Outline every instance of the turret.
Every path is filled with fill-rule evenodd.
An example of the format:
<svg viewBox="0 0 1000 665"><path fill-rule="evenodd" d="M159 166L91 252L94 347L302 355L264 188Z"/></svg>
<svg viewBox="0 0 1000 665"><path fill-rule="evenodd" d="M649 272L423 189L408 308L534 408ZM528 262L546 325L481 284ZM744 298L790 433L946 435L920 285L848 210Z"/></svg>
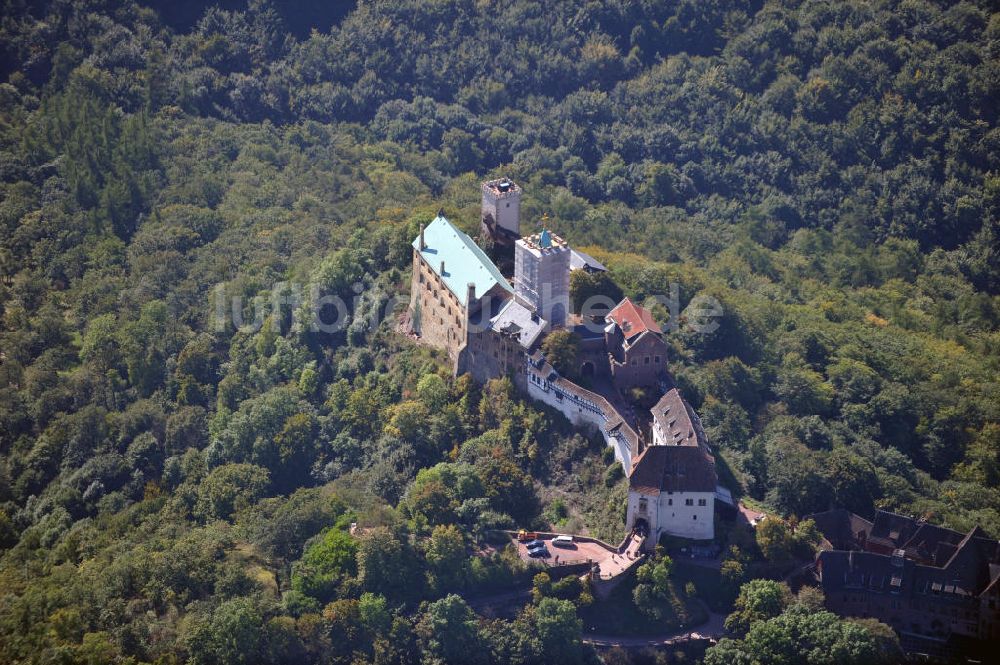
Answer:
<svg viewBox="0 0 1000 665"><path fill-rule="evenodd" d="M520 202L522 190L518 185L508 178L503 178L489 181L482 183L482 218L484 227L493 227L494 233L505 233L513 238L520 238Z"/></svg>

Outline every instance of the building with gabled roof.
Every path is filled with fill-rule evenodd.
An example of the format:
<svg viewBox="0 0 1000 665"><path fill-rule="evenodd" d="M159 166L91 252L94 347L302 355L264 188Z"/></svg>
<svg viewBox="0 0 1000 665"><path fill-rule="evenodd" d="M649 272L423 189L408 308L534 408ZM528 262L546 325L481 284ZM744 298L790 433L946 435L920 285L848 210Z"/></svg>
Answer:
<svg viewBox="0 0 1000 665"><path fill-rule="evenodd" d="M501 297L502 292L513 293L513 288L481 248L466 234L453 225L447 218L439 214L412 243L417 255L453 294L459 304L467 307L470 287L474 287L473 295L481 298L492 292Z"/></svg>
<svg viewBox="0 0 1000 665"><path fill-rule="evenodd" d="M641 449L641 442L638 434L631 424L608 399L561 376L547 361L541 352L535 352L528 360L528 373L527 392L530 397L554 408L575 424L592 426L600 432L627 473L633 468L633 461Z"/></svg>
<svg viewBox="0 0 1000 665"><path fill-rule="evenodd" d="M458 352L457 373L468 373L481 384L497 377L511 376L516 386L523 390L527 387L526 378L526 358L537 347L550 324L514 299L509 299L490 302L490 307L485 307L472 314L466 343Z"/></svg>
<svg viewBox="0 0 1000 665"><path fill-rule="evenodd" d="M714 457L699 419L676 387L671 387L653 408L652 445L647 446L634 461L629 480L627 523L630 527L645 530L654 545L663 534L702 540L714 539L714 504L718 483Z"/></svg>
<svg viewBox="0 0 1000 665"><path fill-rule="evenodd" d="M510 299L513 289L493 263L472 239L440 214L413 240L413 269L410 307L412 331L428 344L446 350L456 367L462 350L467 345L469 332L475 332L470 325L471 320L493 310Z"/></svg>
<svg viewBox="0 0 1000 665"><path fill-rule="evenodd" d="M812 516L825 540L825 545L838 547L821 551L816 560L817 572L829 609L843 616L873 617L893 627L900 636L902 645L907 651L947 658L981 648L986 642L1000 639L1000 543L977 526L965 534L920 520L880 510L871 522L845 511L829 511Z"/></svg>
<svg viewBox="0 0 1000 665"><path fill-rule="evenodd" d="M605 330L605 344L608 356L608 367L611 378L616 387L623 392L636 387L654 387L659 385L667 374L666 367L667 347L661 336L661 329L649 311L632 302L629 298L625 298L604 317L608 324Z"/></svg>
<svg viewBox="0 0 1000 665"><path fill-rule="evenodd" d="M629 341L648 331L660 334L662 330L649 311L633 302L627 296L606 315L606 319L615 324L620 330L624 339Z"/></svg>

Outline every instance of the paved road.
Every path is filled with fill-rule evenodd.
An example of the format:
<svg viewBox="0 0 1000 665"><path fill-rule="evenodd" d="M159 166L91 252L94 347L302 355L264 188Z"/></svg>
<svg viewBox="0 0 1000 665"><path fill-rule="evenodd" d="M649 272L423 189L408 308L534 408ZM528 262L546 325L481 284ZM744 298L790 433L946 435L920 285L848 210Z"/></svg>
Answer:
<svg viewBox="0 0 1000 665"><path fill-rule="evenodd" d="M629 637L600 635L584 632L582 641L593 646L606 647L637 648L670 646L695 639L706 639L717 640L725 633L723 624L726 615L711 612L703 605L709 616L707 621L697 626L684 628L660 635L652 636Z"/></svg>
<svg viewBox="0 0 1000 665"><path fill-rule="evenodd" d="M705 639L718 640L725 632L723 624L726 615L712 612L702 602L702 606L708 614L708 620L696 626L676 630L656 636L614 636L583 632L582 641L593 646L602 647L638 648L671 646L695 639ZM523 605L531 600L531 588L517 590L466 600L475 611L480 612L487 608L498 608L513 605Z"/></svg>

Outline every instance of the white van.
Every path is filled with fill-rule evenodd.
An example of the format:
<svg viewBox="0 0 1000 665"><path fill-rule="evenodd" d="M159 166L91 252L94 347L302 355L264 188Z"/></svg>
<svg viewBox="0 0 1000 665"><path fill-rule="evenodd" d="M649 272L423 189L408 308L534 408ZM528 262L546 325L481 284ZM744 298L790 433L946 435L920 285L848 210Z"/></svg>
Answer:
<svg viewBox="0 0 1000 665"><path fill-rule="evenodd" d="M559 535L552 539L552 545L558 547L571 547L574 541L572 536L568 535Z"/></svg>

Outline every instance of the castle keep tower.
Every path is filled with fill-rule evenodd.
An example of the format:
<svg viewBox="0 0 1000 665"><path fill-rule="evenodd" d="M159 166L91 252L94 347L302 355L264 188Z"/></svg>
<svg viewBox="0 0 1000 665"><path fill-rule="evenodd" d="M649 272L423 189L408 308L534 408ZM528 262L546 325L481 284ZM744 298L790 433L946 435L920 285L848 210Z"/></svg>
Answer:
<svg viewBox="0 0 1000 665"><path fill-rule="evenodd" d="M514 291L516 299L540 317L550 322L553 327L565 326L569 307L569 273L571 250L563 239L544 228L541 233L517 240L515 246L515 260Z"/></svg>
<svg viewBox="0 0 1000 665"><path fill-rule="evenodd" d="M522 190L518 185L508 178L501 178L482 183L482 217L481 230L482 236L491 238L494 244L509 247L520 237L520 205Z"/></svg>

